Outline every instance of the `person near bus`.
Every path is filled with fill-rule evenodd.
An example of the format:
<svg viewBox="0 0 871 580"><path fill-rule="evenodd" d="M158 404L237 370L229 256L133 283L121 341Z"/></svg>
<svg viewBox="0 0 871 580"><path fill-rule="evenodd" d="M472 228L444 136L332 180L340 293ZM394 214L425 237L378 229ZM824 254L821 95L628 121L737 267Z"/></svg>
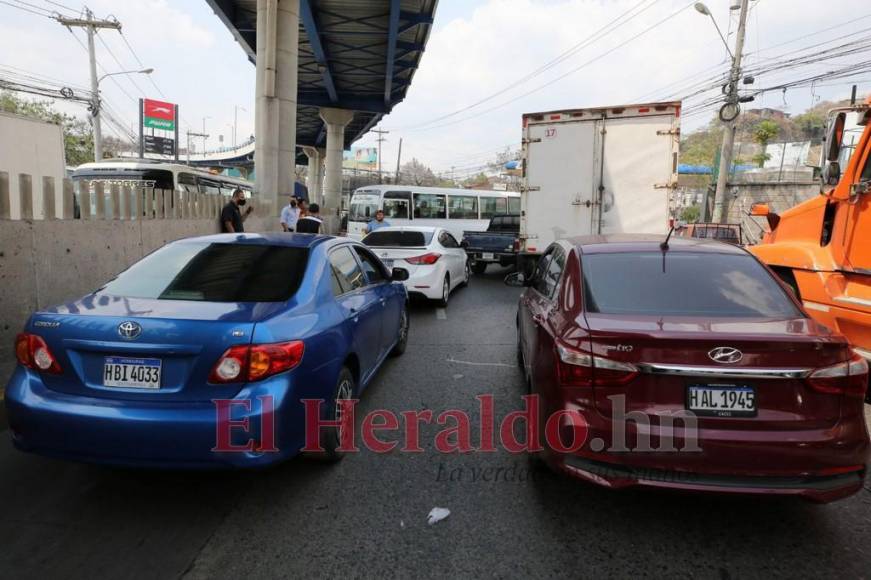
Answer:
<svg viewBox="0 0 871 580"><path fill-rule="evenodd" d="M284 232L294 232L298 221L300 212L297 201L292 195L290 198L289 204L282 209L280 222Z"/></svg>
<svg viewBox="0 0 871 580"><path fill-rule="evenodd" d="M306 217L309 213L309 205L307 201L303 198L298 198L298 205L299 211L298 218Z"/></svg>
<svg viewBox="0 0 871 580"><path fill-rule="evenodd" d="M375 214L375 218L367 224L364 230L367 234L372 232L378 229L383 227L387 227L391 225L389 222L384 219L385 215L383 210L378 209Z"/></svg>
<svg viewBox="0 0 871 580"><path fill-rule="evenodd" d="M231 199L223 208L221 214L221 229L223 233L239 233L244 232L244 228L243 223L251 213L254 207L249 206L243 214L239 207L246 205L247 201L244 192L240 189L236 189L233 194Z"/></svg>
<svg viewBox="0 0 871 580"><path fill-rule="evenodd" d="M319 216L319 206L315 203L311 203L308 208L308 215L299 219L296 225L296 231L299 233L306 233L317 234L321 232L322 223L323 223Z"/></svg>

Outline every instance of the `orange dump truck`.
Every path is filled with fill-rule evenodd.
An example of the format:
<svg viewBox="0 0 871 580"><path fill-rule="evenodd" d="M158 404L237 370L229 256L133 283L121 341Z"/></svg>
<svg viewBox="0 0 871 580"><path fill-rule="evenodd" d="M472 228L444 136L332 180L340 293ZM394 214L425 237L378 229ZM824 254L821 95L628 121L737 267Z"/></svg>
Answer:
<svg viewBox="0 0 871 580"><path fill-rule="evenodd" d="M829 114L825 141L823 145L822 173L823 191L820 196L793 207L779 215L771 212L766 204L755 204L750 212L754 215L767 217L770 229L760 244L749 250L772 268L797 294L810 314L823 323L845 335L852 343L857 353L871 361L871 122L871 98L866 104L834 110Z"/></svg>

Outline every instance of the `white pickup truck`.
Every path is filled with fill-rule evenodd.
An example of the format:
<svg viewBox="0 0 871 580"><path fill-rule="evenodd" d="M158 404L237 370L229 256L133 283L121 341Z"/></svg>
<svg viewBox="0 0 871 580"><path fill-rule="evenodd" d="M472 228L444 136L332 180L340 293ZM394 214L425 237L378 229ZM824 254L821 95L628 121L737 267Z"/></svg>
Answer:
<svg viewBox="0 0 871 580"><path fill-rule="evenodd" d="M671 193L677 185L677 175L680 129L680 102L655 103L531 113L523 115L523 179L521 197L520 252L518 258L519 271L528 273L535 260L555 240L571 236L611 233L667 233L670 223Z"/></svg>

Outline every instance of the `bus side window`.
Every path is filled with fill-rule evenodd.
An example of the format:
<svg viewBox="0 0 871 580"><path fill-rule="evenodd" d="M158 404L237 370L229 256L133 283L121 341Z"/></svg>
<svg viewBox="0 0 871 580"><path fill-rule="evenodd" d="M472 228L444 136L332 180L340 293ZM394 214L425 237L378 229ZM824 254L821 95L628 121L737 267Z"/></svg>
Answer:
<svg viewBox="0 0 871 580"><path fill-rule="evenodd" d="M508 214L520 214L521 208L521 201L519 197L509 197L508 200Z"/></svg>
<svg viewBox="0 0 871 580"><path fill-rule="evenodd" d="M429 194L422 194L414 193L414 219L446 219L446 204L445 195Z"/></svg>
<svg viewBox="0 0 871 580"><path fill-rule="evenodd" d="M383 201L383 209L386 219L409 219L408 210L408 200L392 199L384 199Z"/></svg>
<svg viewBox="0 0 871 580"><path fill-rule="evenodd" d="M196 181L194 175L187 173L179 173L177 176L177 190L185 192L197 192L197 188Z"/></svg>
<svg viewBox="0 0 871 580"><path fill-rule="evenodd" d="M485 197L481 196L481 219L488 219L493 217L493 216L507 213L507 198L503 197Z"/></svg>
<svg viewBox="0 0 871 580"><path fill-rule="evenodd" d="M475 196L452 195L448 197L449 211L449 219L478 219L478 198Z"/></svg>

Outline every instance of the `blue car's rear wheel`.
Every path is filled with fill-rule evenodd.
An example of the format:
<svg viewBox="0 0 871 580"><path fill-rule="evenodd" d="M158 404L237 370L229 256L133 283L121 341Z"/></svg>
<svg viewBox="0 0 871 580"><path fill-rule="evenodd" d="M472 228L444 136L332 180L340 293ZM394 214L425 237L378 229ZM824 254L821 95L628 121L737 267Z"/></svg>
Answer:
<svg viewBox="0 0 871 580"><path fill-rule="evenodd" d="M342 402L354 398L355 388L355 383L353 375L347 367L342 367L338 377L332 400L329 404L326 421L340 421L342 417ZM325 461L336 462L344 458L344 453L339 450L341 439L340 428L326 427L321 430L321 445L325 452L322 457ZM354 429L353 424L348 427Z"/></svg>

